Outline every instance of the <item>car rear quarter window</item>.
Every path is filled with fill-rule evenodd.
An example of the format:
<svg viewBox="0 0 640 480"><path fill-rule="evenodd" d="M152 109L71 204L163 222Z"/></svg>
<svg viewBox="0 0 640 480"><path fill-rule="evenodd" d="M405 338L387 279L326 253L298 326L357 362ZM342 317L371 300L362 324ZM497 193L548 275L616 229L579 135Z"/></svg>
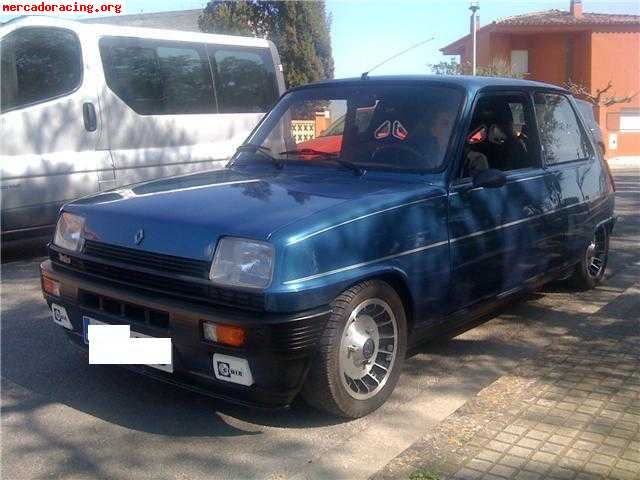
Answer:
<svg viewBox="0 0 640 480"><path fill-rule="evenodd" d="M559 94L537 93L535 97L535 111L546 164L554 164L574 161L588 158L591 153L588 139L580 126L576 115L567 97Z"/></svg>
<svg viewBox="0 0 640 480"><path fill-rule="evenodd" d="M1 59L0 78L1 89L0 110L3 112L56 98L70 93L78 87L82 80L82 58L80 42L74 32L59 28L50 28L30 27L17 30L11 33L0 42Z"/></svg>
<svg viewBox="0 0 640 480"><path fill-rule="evenodd" d="M209 47L209 56L214 74L216 92L220 113L243 113L266 112L272 107L278 97L275 71L273 62L269 49L264 49Z"/></svg>
<svg viewBox="0 0 640 480"><path fill-rule="evenodd" d="M130 38L107 37L100 40L100 51L107 84L111 90L137 113L145 115L196 114L217 113L210 70L205 50L203 45L183 42L172 42Z"/></svg>

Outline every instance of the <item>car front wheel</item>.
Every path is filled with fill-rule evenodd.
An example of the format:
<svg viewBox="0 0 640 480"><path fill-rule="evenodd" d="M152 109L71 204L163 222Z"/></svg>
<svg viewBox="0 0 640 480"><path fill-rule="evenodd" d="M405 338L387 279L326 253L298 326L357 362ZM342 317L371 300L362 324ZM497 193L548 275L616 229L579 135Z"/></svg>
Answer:
<svg viewBox="0 0 640 480"><path fill-rule="evenodd" d="M385 282L372 280L363 282L343 292L333 303L332 314L320 340L320 344L312 363L302 394L307 403L317 408L343 417L354 418L364 416L381 406L392 392L399 378L406 352L407 323L402 301L394 289Z"/></svg>

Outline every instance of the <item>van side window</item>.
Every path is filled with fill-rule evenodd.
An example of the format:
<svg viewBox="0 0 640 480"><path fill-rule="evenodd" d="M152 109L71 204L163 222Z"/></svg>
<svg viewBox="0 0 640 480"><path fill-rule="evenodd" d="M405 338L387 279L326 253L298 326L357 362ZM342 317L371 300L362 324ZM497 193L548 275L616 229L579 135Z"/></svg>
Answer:
<svg viewBox="0 0 640 480"><path fill-rule="evenodd" d="M80 85L82 78L82 59L80 43L77 37L72 31L58 28L43 28L29 27L14 31L2 40L0 44L1 57L0 78L1 91L0 108L2 112L51 99L70 93Z"/></svg>
<svg viewBox="0 0 640 480"><path fill-rule="evenodd" d="M591 152L588 139L580 127L575 113L567 97L557 94L546 94L538 93L534 96L535 102L535 111L545 158L547 164L554 164L573 161L588 158Z"/></svg>
<svg viewBox="0 0 640 480"><path fill-rule="evenodd" d="M215 85L220 113L241 113L266 112L272 107L278 97L278 92L274 67L269 50L262 49L228 48L210 48L209 55L215 78Z"/></svg>
<svg viewBox="0 0 640 480"><path fill-rule="evenodd" d="M194 114L215 113L216 109L210 70L203 46L196 44L109 37L100 40L100 50L107 84L111 90L136 112L145 115Z"/></svg>
<svg viewBox="0 0 640 480"><path fill-rule="evenodd" d="M535 167L539 164L538 156L529 136L532 119L530 104L526 96L518 94L493 94L482 96L477 102L465 145L461 178L471 177L481 170L488 168L509 171Z"/></svg>

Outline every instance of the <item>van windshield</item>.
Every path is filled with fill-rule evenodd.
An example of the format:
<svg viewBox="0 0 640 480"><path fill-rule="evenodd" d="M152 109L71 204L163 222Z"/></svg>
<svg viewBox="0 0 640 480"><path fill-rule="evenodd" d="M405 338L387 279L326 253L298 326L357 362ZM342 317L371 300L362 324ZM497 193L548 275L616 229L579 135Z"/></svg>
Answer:
<svg viewBox="0 0 640 480"><path fill-rule="evenodd" d="M337 86L302 89L285 95L241 149L236 157L236 162L272 160L280 165L289 162L311 162L328 165L349 164L360 169L373 169L427 171L439 170L442 166L463 99L463 93L456 88L443 86L374 84L352 87Z"/></svg>

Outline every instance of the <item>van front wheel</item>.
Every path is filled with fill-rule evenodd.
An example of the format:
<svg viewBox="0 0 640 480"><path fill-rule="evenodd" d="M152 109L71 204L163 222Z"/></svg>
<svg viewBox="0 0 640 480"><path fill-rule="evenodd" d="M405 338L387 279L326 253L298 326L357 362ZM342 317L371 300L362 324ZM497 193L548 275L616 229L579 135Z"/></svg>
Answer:
<svg viewBox="0 0 640 480"><path fill-rule="evenodd" d="M307 403L317 408L343 417L354 418L364 416L381 406L392 392L399 378L406 352L407 332L406 317L401 299L390 285L381 281L365 281L343 292L333 303L332 314L321 337L319 347L313 360L302 394Z"/></svg>

